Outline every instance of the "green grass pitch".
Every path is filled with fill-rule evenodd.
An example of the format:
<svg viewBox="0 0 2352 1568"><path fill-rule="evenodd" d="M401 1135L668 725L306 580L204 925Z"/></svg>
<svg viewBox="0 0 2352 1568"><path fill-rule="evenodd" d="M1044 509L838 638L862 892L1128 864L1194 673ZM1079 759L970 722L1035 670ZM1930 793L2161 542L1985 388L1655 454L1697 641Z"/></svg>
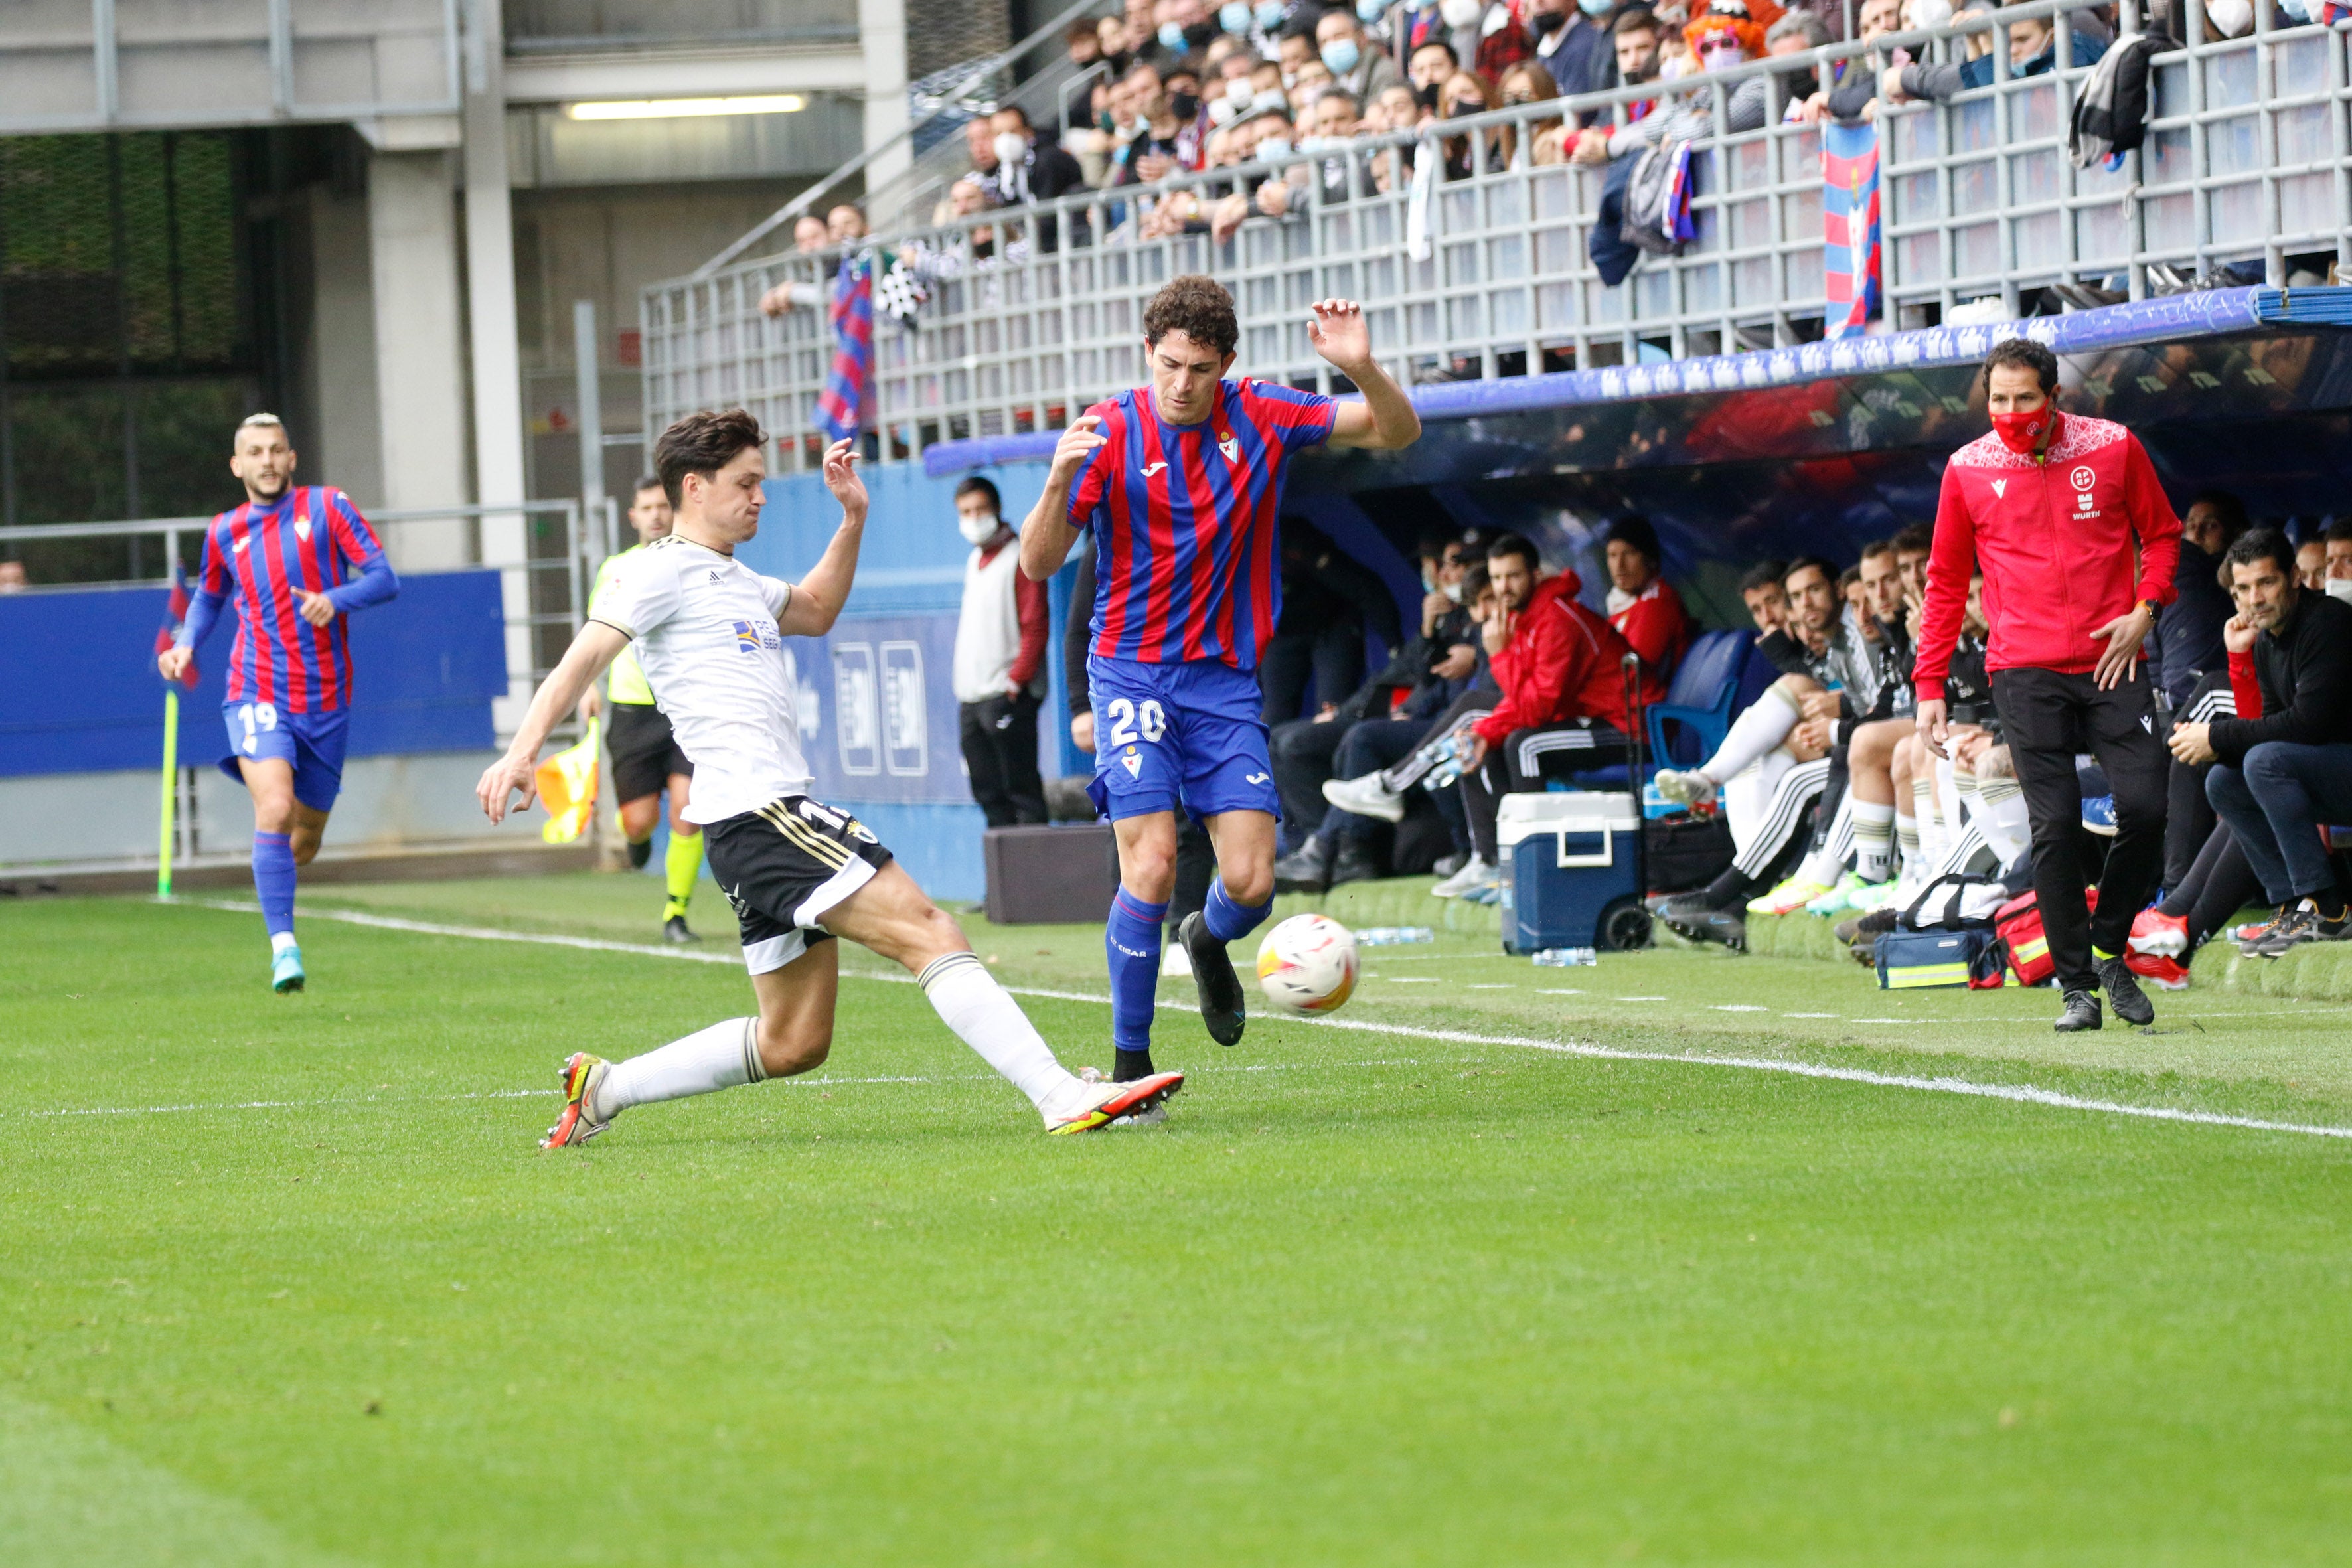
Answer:
<svg viewBox="0 0 2352 1568"><path fill-rule="evenodd" d="M645 878L581 878L306 893L310 992L272 997L254 915L126 899L1 905L0 1564L815 1564L2283 1563L2342 1562L2352 1517L2352 1141L1766 1071L1772 1061L2044 1089L2061 1097L2352 1127L2352 1010L2260 997L2159 996L2161 1033L2052 1037L2049 993L1885 996L1859 973L1816 963L1663 951L1543 971L1468 942L1375 952L1343 1029L1256 1017L1242 1048L1221 1052L1185 1013L1162 1014L1162 1061L1193 1075L1165 1128L1054 1140L904 984L846 978L833 1062L810 1078L634 1112L584 1150L540 1153L564 1051L625 1055L750 1007L739 966L329 921L329 907L422 921L644 942L659 898ZM1008 984L1093 996L1102 990L1098 930L985 930L973 939ZM1068 1063L1108 1062L1106 1006L1031 994L1023 1002ZM1535 1048L1548 1041L1702 1059L1597 1058ZM726 923L707 885L698 921Z"/></svg>

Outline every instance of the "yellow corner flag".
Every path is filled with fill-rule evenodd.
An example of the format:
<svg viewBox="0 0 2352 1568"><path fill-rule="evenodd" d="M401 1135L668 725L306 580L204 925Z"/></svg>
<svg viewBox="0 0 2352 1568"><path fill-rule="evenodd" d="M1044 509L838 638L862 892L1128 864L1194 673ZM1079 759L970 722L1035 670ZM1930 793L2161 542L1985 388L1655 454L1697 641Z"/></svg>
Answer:
<svg viewBox="0 0 2352 1568"><path fill-rule="evenodd" d="M551 819L542 826L542 839L549 844L567 844L576 841L591 820L598 791L600 721L591 718L583 739L577 744L546 760L534 771L537 789Z"/></svg>

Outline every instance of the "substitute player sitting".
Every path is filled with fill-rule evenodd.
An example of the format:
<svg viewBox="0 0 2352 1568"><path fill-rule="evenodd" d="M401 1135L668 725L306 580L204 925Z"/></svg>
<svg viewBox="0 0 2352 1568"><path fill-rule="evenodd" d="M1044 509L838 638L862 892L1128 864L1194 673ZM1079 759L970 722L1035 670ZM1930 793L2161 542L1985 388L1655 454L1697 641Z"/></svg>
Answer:
<svg viewBox="0 0 2352 1568"><path fill-rule="evenodd" d="M702 829L686 816L693 771L633 653L625 647L614 658L607 674L605 699L610 704L606 738L623 834L631 868L642 869L648 862L665 787L667 791L670 838L665 866L667 896L662 916L664 939L680 944L697 940L685 921L703 858ZM600 567L590 600L590 616L614 580L649 544L667 535L673 521L672 509L657 474L639 479L626 516L640 542L606 559ZM593 684L581 701L582 719L595 718L603 706Z"/></svg>
<svg viewBox="0 0 2352 1568"><path fill-rule="evenodd" d="M945 1024L1032 1100L1051 1132L1080 1131L1154 1109L1183 1081L1176 1073L1131 1083L1085 1083L1064 1069L1025 1016L972 952L955 922L934 905L868 829L845 812L810 799L783 637L824 635L835 623L852 586L868 500L847 440L827 450L824 478L843 508L843 521L824 556L798 585L752 572L732 552L755 535L764 498L763 433L746 411L692 415L671 426L655 446L656 468L677 512L673 531L623 568L535 699L508 753L485 772L477 793L492 822L504 817L511 793L530 802L536 756L551 728L625 647L630 646L696 772L688 816L703 826L712 870L736 910L759 1016L727 1020L615 1065L579 1052L561 1070L567 1104L541 1147L582 1143L629 1108L807 1071L827 1059L834 1030L841 936L910 970Z"/></svg>
<svg viewBox="0 0 2352 1568"><path fill-rule="evenodd" d="M165 680L177 680L234 595L236 626L224 698L229 748L219 767L247 786L256 810L252 874L272 949L271 985L279 994L303 989L307 975L292 926L298 867L313 859L341 787L352 679L344 616L396 596L398 582L371 529L349 498L337 489L290 484L297 459L280 419L258 412L244 419L234 435L230 469L245 485L247 502L215 518L206 531L198 582L183 630L157 662Z"/></svg>
<svg viewBox="0 0 2352 1568"><path fill-rule="evenodd" d="M1271 909L1277 798L1255 668L1281 616L1278 511L1286 463L1295 452L1318 444L1393 449L1417 439L1421 424L1404 393L1372 357L1366 321L1355 302L1331 299L1313 305L1309 333L1320 353L1364 394L1360 404L1256 380L1223 380L1234 361L1239 331L1231 295L1208 277L1181 276L1152 298L1142 322L1150 384L1091 407L1059 437L1045 489L1021 531L1023 572L1042 581L1060 569L1081 529L1096 533L1096 589L1087 665L1095 724L1094 802L1113 822L1121 869L1106 933L1118 1079L1147 1079L1163 919L1173 887L1179 805L1206 824L1219 859L1205 910L1179 925L1211 1037L1230 1047L1243 1036L1244 992L1224 947L1260 925Z"/></svg>

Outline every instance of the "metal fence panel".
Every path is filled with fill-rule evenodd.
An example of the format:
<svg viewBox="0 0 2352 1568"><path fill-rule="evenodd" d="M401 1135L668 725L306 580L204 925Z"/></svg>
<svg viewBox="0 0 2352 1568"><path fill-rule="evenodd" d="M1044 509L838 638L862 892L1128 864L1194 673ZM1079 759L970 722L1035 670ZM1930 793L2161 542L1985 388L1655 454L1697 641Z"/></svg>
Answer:
<svg viewBox="0 0 2352 1568"><path fill-rule="evenodd" d="M1620 117L1652 87L1547 101L1312 153L898 231L873 242L929 279L929 298L908 328L877 315L868 423L883 461L908 460L934 442L1055 428L1138 378L1140 308L1152 291L1180 272L1207 271L1233 289L1243 322L1240 370L1295 385L1335 389L1306 331L1312 300L1339 294L1365 303L1377 353L1402 380L1465 379L1787 346L1821 336L1825 313L1821 132L1781 114L1787 84L1776 80L1762 129L1728 132L1730 94L1756 75L1876 68L1868 50L1848 43L1675 84L1713 121L1693 145L1695 238L1673 257L1646 256L1618 287L1605 286L1589 251L1605 171L1528 160L1532 132L1567 113ZM2116 169L2076 170L2066 151L2068 120L2090 68L2070 64L2068 16L2083 0L2042 0L2001 10L2001 22L2055 18L2059 69L2012 79L2001 30L1992 31L1993 82L1941 104L1879 105L1884 303L1890 326L1928 326L1969 300L1993 300L2005 316L2051 284L2079 283L2146 298L2152 264L2200 275L2223 263L2252 263L2277 286L2291 257L2326 252L2352 270L2352 30L2259 26L2246 37L2207 41L2193 6L2190 44L2156 58L2148 139ZM837 255L773 255L647 289L642 303L648 437L685 412L740 402L782 439L788 467L814 465L815 401L834 364L835 342L822 305L762 313L760 300L782 284L823 293ZM1291 177L1289 213L1249 218L1229 236L1144 232L1160 203ZM1965 59L1968 37L1950 30L1895 37L1916 59ZM1467 137L1449 175L1446 142Z"/></svg>

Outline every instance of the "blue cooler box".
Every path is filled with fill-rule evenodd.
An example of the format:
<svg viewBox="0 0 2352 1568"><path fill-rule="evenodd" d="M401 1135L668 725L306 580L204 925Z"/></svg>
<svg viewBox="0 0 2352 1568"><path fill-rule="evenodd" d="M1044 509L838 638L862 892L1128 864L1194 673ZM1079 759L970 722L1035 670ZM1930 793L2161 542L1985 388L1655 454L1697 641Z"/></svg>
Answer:
<svg viewBox="0 0 2352 1568"><path fill-rule="evenodd" d="M1497 845L1501 859L1500 901L1505 952L1522 954L1554 948L1629 949L1646 945L1651 931L1648 912L1642 905L1636 853L1641 819L1633 796L1627 792L1551 792L1505 795L1498 802Z"/></svg>

